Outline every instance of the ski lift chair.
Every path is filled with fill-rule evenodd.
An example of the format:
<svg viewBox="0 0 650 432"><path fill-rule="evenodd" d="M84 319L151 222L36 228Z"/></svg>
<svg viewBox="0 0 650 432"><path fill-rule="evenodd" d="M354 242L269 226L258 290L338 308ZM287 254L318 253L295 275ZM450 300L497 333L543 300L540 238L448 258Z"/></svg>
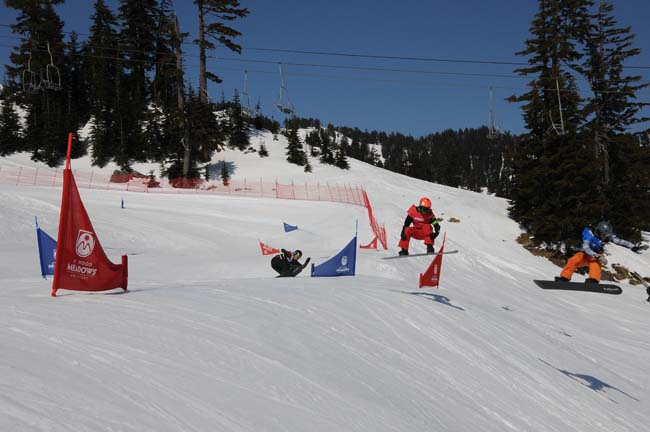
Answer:
<svg viewBox="0 0 650 432"><path fill-rule="evenodd" d="M556 135L561 136L565 134L564 126L563 122L559 125L556 124L553 119L552 113L549 110L549 117L551 126L547 129L547 134L555 133Z"/></svg>
<svg viewBox="0 0 650 432"><path fill-rule="evenodd" d="M50 58L50 63L46 67L46 78L45 87L52 90L57 91L62 90L61 82L61 78L59 70L53 63L53 58L49 43L48 41L47 47Z"/></svg>
<svg viewBox="0 0 650 432"><path fill-rule="evenodd" d="M35 72L31 70L31 65L32 55L30 51L30 55L28 61L27 69L23 70L22 75L22 81L23 91L27 93L36 93L41 90L41 80Z"/></svg>
<svg viewBox="0 0 650 432"><path fill-rule="evenodd" d="M500 132L498 129L491 127L488 130L487 139L492 140L494 140L498 138L500 134Z"/></svg>
<svg viewBox="0 0 650 432"><path fill-rule="evenodd" d="M556 124L553 119L551 111L549 109L549 116L551 125L546 133L556 132L555 133L560 136L565 134L565 130L563 118L563 110L561 101L559 85L559 82L556 78L556 88L558 103L558 107L560 117L560 121L559 130Z"/></svg>
<svg viewBox="0 0 650 432"><path fill-rule="evenodd" d="M289 98L285 83L284 76L282 69L282 65L283 64L279 63L279 68L281 80L281 84L280 88L278 101L275 105L280 112L286 115L295 116L295 109ZM283 92L286 96L286 104L283 100Z"/></svg>

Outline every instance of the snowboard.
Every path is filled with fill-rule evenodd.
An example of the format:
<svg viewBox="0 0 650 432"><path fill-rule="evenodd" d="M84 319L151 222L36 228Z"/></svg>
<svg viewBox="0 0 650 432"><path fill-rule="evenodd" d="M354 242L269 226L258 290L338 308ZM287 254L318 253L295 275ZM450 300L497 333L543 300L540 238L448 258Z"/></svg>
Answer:
<svg viewBox="0 0 650 432"><path fill-rule="evenodd" d="M434 256L444 254L451 254L458 253L458 250L451 250L453 251L448 251L432 253L421 253L405 255L398 255L394 256L384 257L381 259L391 259L406 258L424 256Z"/></svg>
<svg viewBox="0 0 650 432"><path fill-rule="evenodd" d="M300 267L299 267L294 270L294 271L281 274L277 276L276 277L276 278L287 277L294 277L301 273L303 269Z"/></svg>
<svg viewBox="0 0 650 432"><path fill-rule="evenodd" d="M554 281L540 280L534 280L534 283L543 289L556 290L560 290L579 291L599 293L617 295L621 294L622 290L619 286L612 284L575 282Z"/></svg>

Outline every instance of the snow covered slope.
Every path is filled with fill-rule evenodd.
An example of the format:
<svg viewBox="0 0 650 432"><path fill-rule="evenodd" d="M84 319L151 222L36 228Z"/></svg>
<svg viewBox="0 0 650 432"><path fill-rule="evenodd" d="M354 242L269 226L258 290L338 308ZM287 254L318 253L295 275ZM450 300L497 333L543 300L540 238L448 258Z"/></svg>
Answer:
<svg viewBox="0 0 650 432"><path fill-rule="evenodd" d="M507 216L506 200L418 181L352 160L350 172L315 163L311 175L284 162L285 138L262 134L252 139L254 147L262 139L271 153L269 159L227 150L214 158L234 162L237 175L299 181L352 183L367 188L378 221L386 223L391 251L358 250L357 277L310 278L307 271L294 279L275 279L267 257L261 257L258 240L277 247L299 248L317 264L334 254L351 239L358 219L360 244L372 239L364 208L344 204L220 196L129 193L80 189L81 195L104 248L116 263L122 253L129 253L129 292L83 293L60 290L57 299L49 296L50 284L39 277L33 216L38 215L41 228L56 236L60 195L59 188L0 186L0 431L9 431L385 431L643 431L649 423L650 306L642 289L624 284L621 296L541 291L531 279L555 277L560 269L522 249L515 240L521 231ZM379 258L397 253L398 232L408 207L422 196L429 196L447 234L447 248L460 251L444 258L440 289L418 290L418 275L431 262L428 257L386 261ZM621 262L644 273L650 258L612 245L610 262ZM0 159L0 165L32 165L21 155ZM300 230L284 234L282 221L300 226ZM72 168L90 170L86 160L75 160ZM424 251L422 243L412 243L411 252Z"/></svg>

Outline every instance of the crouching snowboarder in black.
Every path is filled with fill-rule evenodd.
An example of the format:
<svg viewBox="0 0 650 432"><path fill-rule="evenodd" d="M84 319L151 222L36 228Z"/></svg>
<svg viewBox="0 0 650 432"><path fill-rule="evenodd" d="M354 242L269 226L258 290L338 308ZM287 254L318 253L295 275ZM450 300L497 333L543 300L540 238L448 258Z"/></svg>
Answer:
<svg viewBox="0 0 650 432"><path fill-rule="evenodd" d="M304 264L300 264L299 260L302 256L302 253L299 249L293 252L283 249L281 249L282 254L274 256L271 261L271 267L280 275L277 277L294 277L300 273L310 262L310 257L307 258Z"/></svg>

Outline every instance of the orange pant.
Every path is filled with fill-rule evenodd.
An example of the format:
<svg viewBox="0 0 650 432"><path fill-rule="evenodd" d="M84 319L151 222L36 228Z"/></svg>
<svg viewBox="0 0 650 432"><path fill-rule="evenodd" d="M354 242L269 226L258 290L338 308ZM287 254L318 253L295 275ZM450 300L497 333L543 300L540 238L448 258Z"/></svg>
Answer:
<svg viewBox="0 0 650 432"><path fill-rule="evenodd" d="M589 267L589 277L599 281L601 280L601 264L597 259L583 252L578 252L568 260L560 275L570 280L576 268L583 267Z"/></svg>
<svg viewBox="0 0 650 432"><path fill-rule="evenodd" d="M406 240L402 240L397 244L400 248L408 250L409 246L410 239L413 238L420 240L424 240L424 243L428 245L430 244L433 245L434 241L430 237L433 231L433 230L430 224L421 224L419 225L405 228L404 233L406 237Z"/></svg>

